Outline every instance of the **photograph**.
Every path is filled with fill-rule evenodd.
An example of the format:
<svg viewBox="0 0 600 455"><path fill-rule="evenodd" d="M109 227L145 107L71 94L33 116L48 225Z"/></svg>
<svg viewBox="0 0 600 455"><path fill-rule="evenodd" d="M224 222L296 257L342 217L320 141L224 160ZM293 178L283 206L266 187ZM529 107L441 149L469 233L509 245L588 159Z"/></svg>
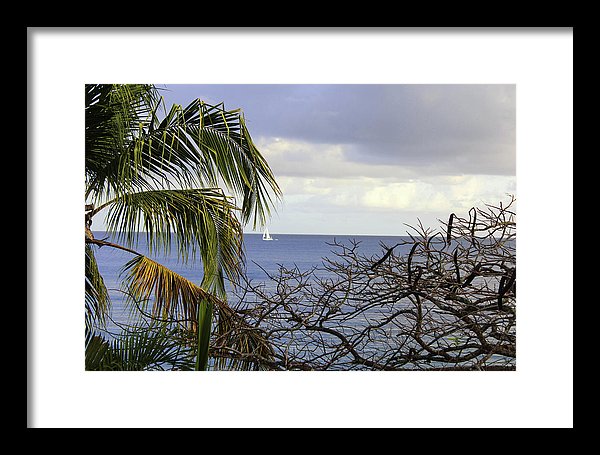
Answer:
<svg viewBox="0 0 600 455"><path fill-rule="evenodd" d="M181 370L368 370L377 371L514 370L516 366L516 101L514 85L338 84L175 85L89 84L85 86L85 328L85 369L118 371Z"/></svg>

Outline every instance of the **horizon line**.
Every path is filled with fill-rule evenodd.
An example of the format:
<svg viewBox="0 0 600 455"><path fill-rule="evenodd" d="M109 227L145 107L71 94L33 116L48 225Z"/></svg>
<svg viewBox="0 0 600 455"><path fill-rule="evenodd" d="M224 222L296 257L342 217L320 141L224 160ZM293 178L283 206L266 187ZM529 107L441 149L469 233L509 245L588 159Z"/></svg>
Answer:
<svg viewBox="0 0 600 455"><path fill-rule="evenodd" d="M271 235L304 235L327 236L356 236L367 237L365 236L374 237L409 237L409 234L365 234L357 233L353 234L343 233L302 233L296 232L292 233L286 232L271 232ZM262 232L252 231L245 232L244 230L243 235L255 235L262 236ZM92 232L99 232L108 233L108 231L99 229L96 230L92 229ZM145 233L148 231L132 231L138 233Z"/></svg>

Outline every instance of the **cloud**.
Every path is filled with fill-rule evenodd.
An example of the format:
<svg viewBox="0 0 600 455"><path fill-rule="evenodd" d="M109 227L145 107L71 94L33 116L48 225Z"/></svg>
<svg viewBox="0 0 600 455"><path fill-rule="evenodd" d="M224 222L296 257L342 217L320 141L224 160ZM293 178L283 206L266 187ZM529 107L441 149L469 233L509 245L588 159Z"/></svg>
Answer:
<svg viewBox="0 0 600 455"><path fill-rule="evenodd" d="M350 211L409 211L447 214L456 211L467 211L475 205L481 205L485 203L495 203L506 198L506 194L514 194L515 186L515 178L510 176L472 176L447 176L425 180L413 179L402 181L394 181L388 178L361 177L357 178L331 178L309 179L302 177L284 177L279 180L284 193L286 204L294 206L306 204L305 210L317 210L327 212L339 208Z"/></svg>
<svg viewBox="0 0 600 455"><path fill-rule="evenodd" d="M260 137L255 141L260 151L265 157L276 176L303 176L315 178L329 177L340 178L350 178L367 176L378 177L398 177L407 178L414 173L408 168L390 166L376 163L363 163L347 160L347 153L352 146L341 144L317 143L285 138Z"/></svg>
<svg viewBox="0 0 600 455"><path fill-rule="evenodd" d="M166 101L186 104L196 96L214 103L225 101L225 108L241 108L254 141L271 166L284 194L283 203L271 221L270 231L277 232L331 233L403 235L403 223L414 223L418 217L425 225L436 227L438 219L446 219L449 213L467 213L471 207L506 200L506 193L515 194L516 104L514 85L279 85L222 85L172 86L173 91Z"/></svg>
<svg viewBox="0 0 600 455"><path fill-rule="evenodd" d="M404 210L427 212L449 213L455 211L468 210L470 207L487 203L495 203L505 198L505 194L514 193L515 185L515 177L493 176L484 175L480 176L447 176L440 179L431 179L427 181L418 180L398 183L384 183L367 191L362 199L364 205L381 209Z"/></svg>
<svg viewBox="0 0 600 455"><path fill-rule="evenodd" d="M396 165L418 168L423 173L515 175L515 144L516 102L514 85L422 85L350 84L328 85L258 84L254 85L220 85L174 86L178 95L187 94L186 102L177 97L169 99L185 103L197 96L215 102L225 101L228 108L243 108L252 137L279 138L296 143L329 145L340 148L344 161L362 164Z"/></svg>
<svg viewBox="0 0 600 455"><path fill-rule="evenodd" d="M449 203L447 196L441 192L438 191L432 186L417 180L416 182L406 182L381 185L367 191L361 200L365 206L383 209L400 210L439 211L447 210Z"/></svg>
<svg viewBox="0 0 600 455"><path fill-rule="evenodd" d="M348 159L360 162L375 162L389 164L400 164L419 167L426 173L432 172L507 175L515 173L515 101L514 86L478 85L425 86L385 86L380 89L387 98L380 103L380 107L372 106L373 115L370 121L366 122L356 134L358 140L348 155Z"/></svg>
<svg viewBox="0 0 600 455"><path fill-rule="evenodd" d="M391 179L366 177L348 178L323 177L313 180L299 176L281 178L280 182L284 195L283 204L271 221L270 228L271 232L385 235L404 235L407 231L405 224L415 226L419 219L426 227L439 228L439 220L446 220L451 212L466 216L472 206L483 207L485 203L494 204L508 199L507 194L515 194L515 176L472 176L447 176L425 180L392 181Z"/></svg>

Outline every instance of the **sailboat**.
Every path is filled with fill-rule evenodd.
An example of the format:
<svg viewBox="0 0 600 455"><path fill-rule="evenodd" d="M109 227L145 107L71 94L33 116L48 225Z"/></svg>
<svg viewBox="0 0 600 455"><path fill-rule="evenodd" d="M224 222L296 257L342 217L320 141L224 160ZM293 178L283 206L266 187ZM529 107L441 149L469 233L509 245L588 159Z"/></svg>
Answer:
<svg viewBox="0 0 600 455"><path fill-rule="evenodd" d="M264 229L262 240L269 241L275 240L270 236L268 229L266 227L265 230Z"/></svg>

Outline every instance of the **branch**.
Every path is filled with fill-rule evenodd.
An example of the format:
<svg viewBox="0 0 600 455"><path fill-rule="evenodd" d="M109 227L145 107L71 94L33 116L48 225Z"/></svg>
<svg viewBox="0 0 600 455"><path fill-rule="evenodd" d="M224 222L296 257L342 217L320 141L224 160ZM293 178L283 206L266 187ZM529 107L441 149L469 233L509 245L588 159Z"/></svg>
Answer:
<svg viewBox="0 0 600 455"><path fill-rule="evenodd" d="M117 244L103 240L95 239L87 237L85 239L85 243L88 244L95 244L101 247L103 246L107 246L115 248L132 253L138 256L143 256L142 254L136 251L118 244Z"/></svg>

